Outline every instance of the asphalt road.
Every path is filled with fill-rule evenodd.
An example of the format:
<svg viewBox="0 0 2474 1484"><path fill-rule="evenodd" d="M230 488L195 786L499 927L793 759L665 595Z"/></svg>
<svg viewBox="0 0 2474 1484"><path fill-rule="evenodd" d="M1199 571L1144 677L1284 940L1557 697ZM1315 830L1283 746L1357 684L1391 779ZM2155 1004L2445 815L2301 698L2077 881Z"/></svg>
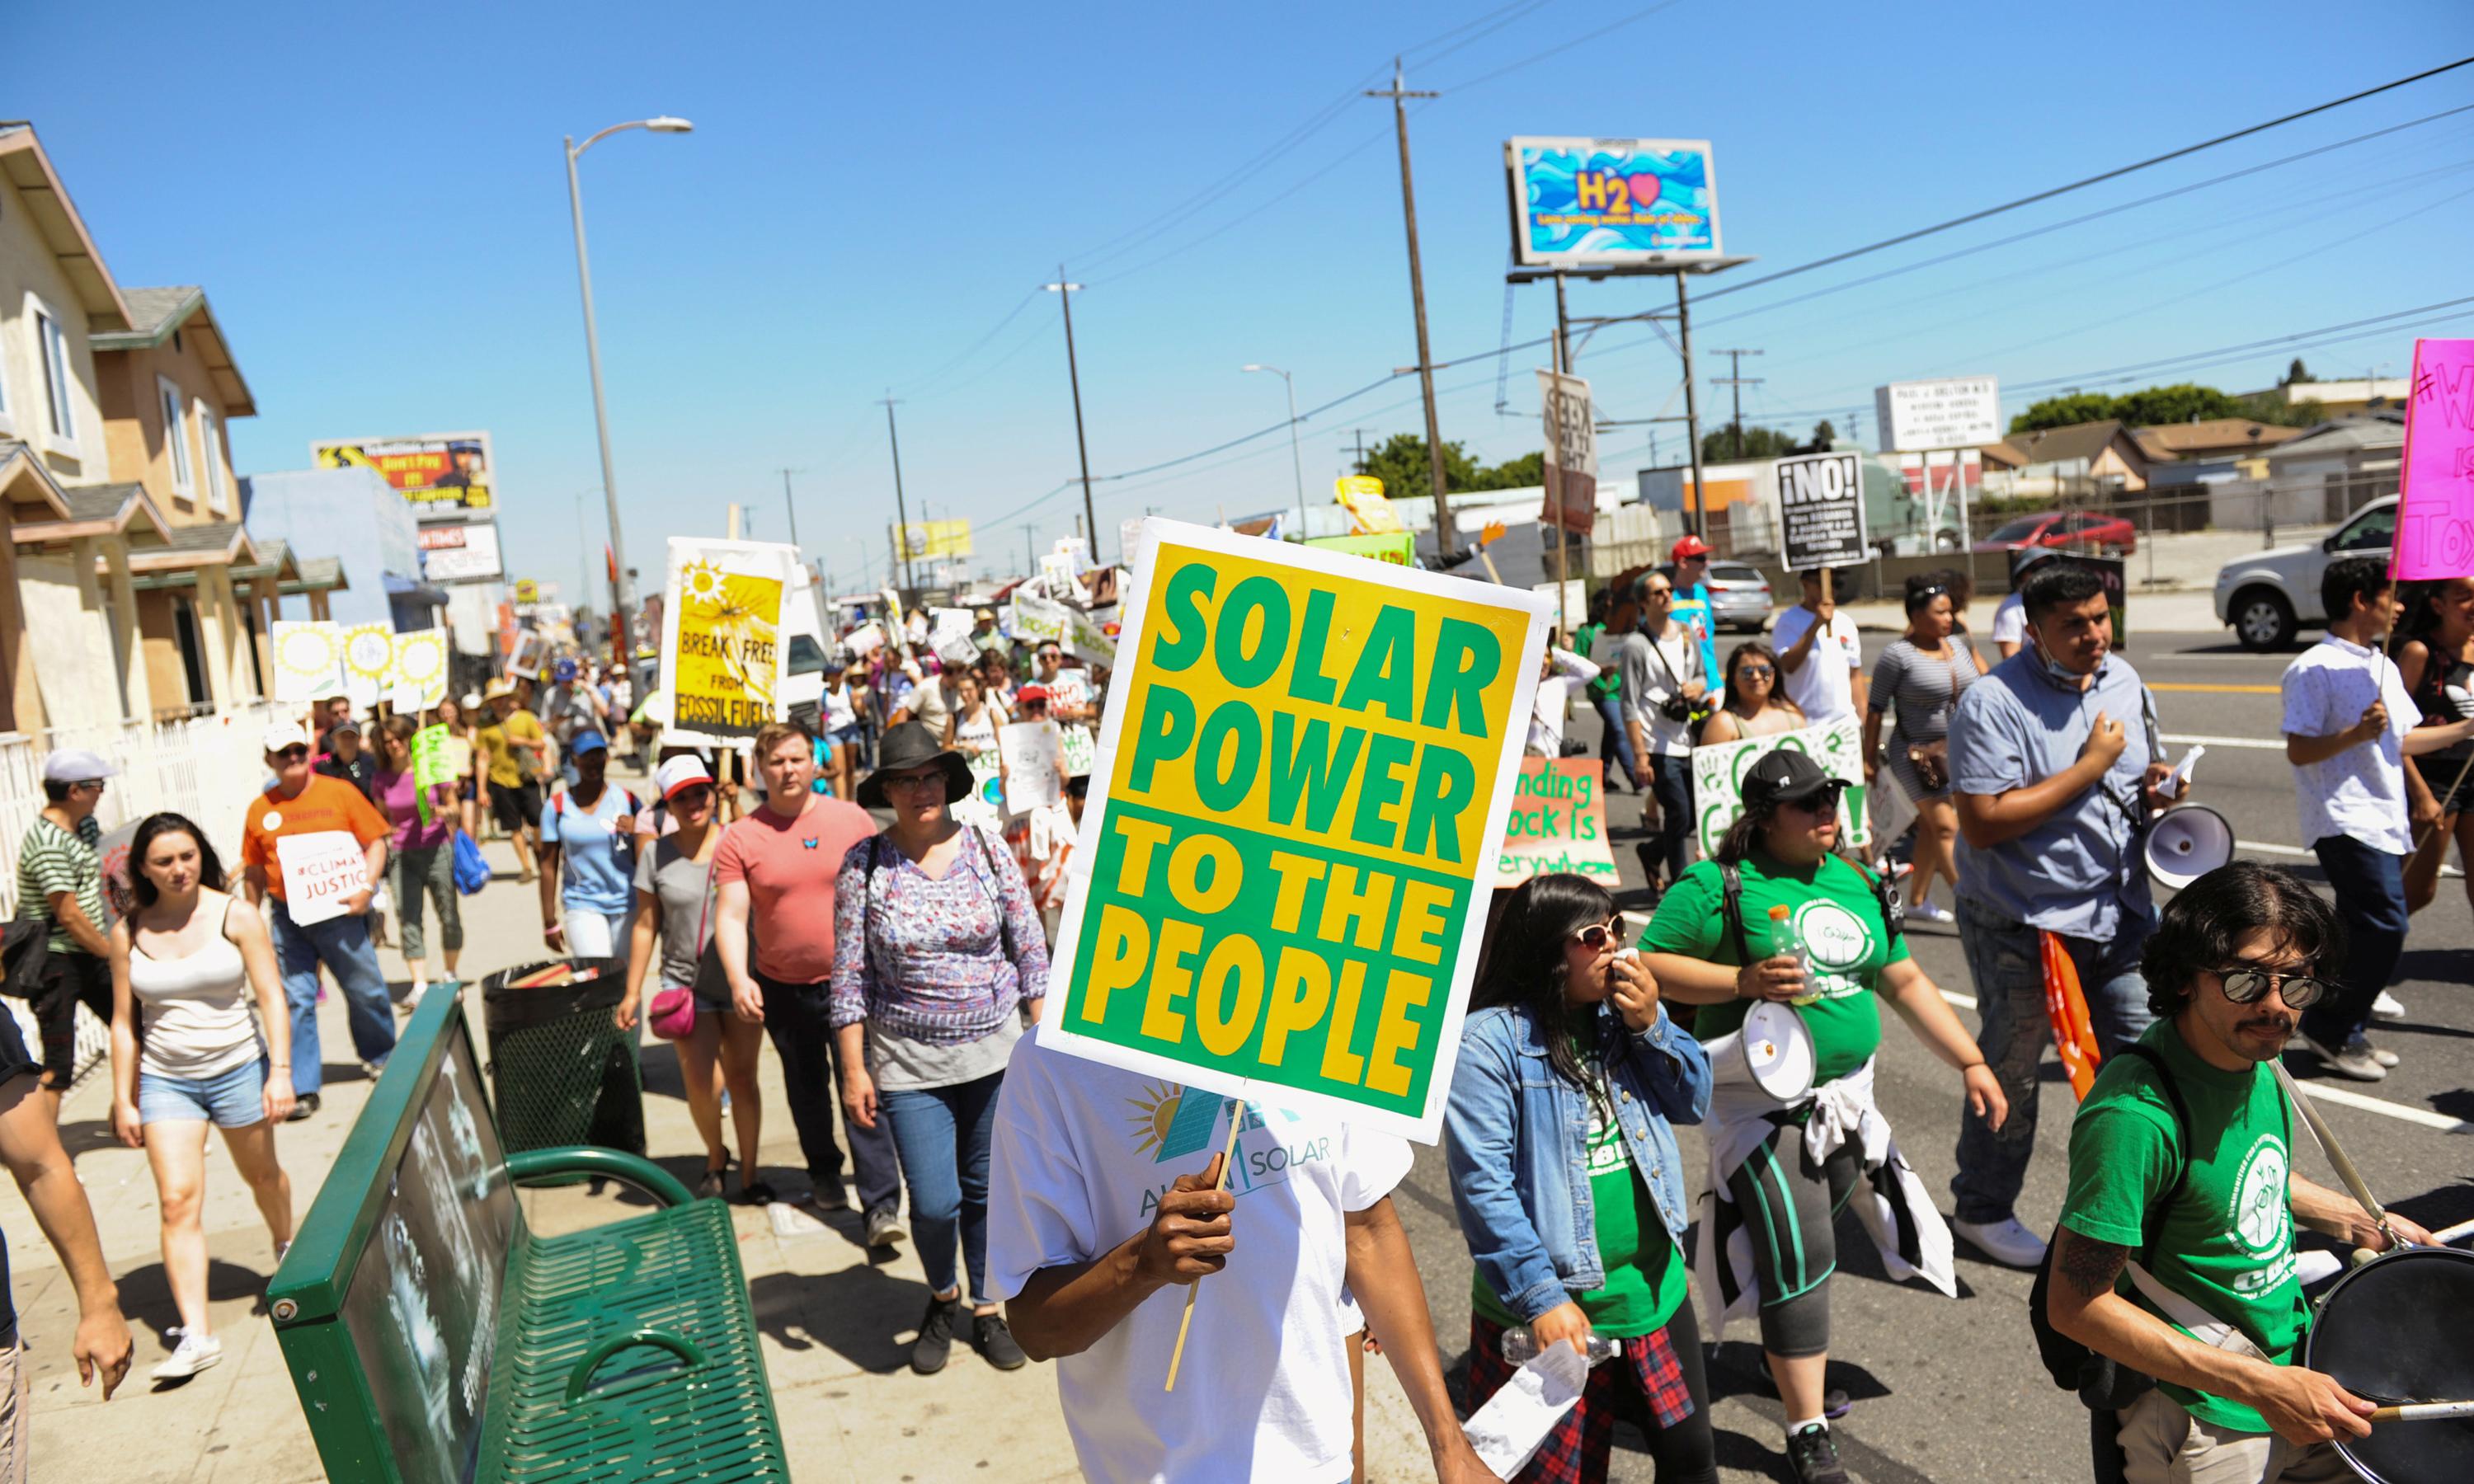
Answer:
<svg viewBox="0 0 2474 1484"><path fill-rule="evenodd" d="M1959 1243L1960 1298L1950 1300L1921 1282L1889 1283L1852 1214L1840 1224L1841 1268L1833 1281L1831 1384L1848 1391L1856 1406L1836 1427L1844 1462L1866 1484L2085 1479L2087 1415L2073 1397L2054 1388L2038 1362L2025 1314L2031 1275L1997 1267ZM2327 1118L2380 1199L2433 1229L2474 1217L2474 916L2462 879L2449 878L2436 903L2417 916L2393 992L2410 1010L2407 1021L2372 1027L2375 1041L2399 1054L2403 1063L2377 1086L2318 1077L2311 1057L2288 1058L2298 1078L2373 1104L2322 1103ZM2291 656L2249 656L2220 633L2142 634L2129 659L2154 686L2171 755L2178 759L2189 737L2214 739L2195 772L2194 799L2224 813L2249 855L2322 879L2302 846L2290 767L2283 758L2276 682ZM1947 1214L1959 1107L1959 1080L1889 1017L1876 1091L1904 1152ZM1711 1370L1719 1462L1727 1481L1787 1480L1780 1406L1770 1392L1753 1327L1740 1324L1725 1337ZM1447 1360L1466 1351L1470 1266L1455 1221L1441 1150L1424 1148L1396 1206L1410 1227ZM2059 1214L2074 1099L2049 1051L2035 1155L2017 1214L2031 1228L2048 1232ZM1926 924L1911 933L1913 953L1974 1029L1973 990L1953 930ZM1612 795L1610 824L1629 908L1646 903L1633 843L1640 837L1637 795ZM1649 1481L1654 1472L1635 1435L1620 1430L1612 1479ZM2334 1187L2339 1181L2307 1140L2297 1138L2296 1169ZM1687 1168L1705 1171L1707 1155L1697 1130L1681 1130ZM1595 741L1595 717L1575 715L1572 733ZM1866 634L1868 659L1882 636Z"/></svg>

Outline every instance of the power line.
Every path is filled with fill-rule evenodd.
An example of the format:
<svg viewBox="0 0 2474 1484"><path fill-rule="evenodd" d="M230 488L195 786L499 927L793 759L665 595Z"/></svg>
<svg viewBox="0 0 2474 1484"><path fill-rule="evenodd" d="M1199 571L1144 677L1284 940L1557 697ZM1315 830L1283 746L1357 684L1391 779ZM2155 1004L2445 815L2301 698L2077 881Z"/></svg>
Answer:
<svg viewBox="0 0 2474 1484"><path fill-rule="evenodd" d="M1764 275L1738 281L1701 295L1705 299L1750 289L1939 233L2153 167L2461 68L2474 63L2471 56L2253 125L1996 205Z"/></svg>

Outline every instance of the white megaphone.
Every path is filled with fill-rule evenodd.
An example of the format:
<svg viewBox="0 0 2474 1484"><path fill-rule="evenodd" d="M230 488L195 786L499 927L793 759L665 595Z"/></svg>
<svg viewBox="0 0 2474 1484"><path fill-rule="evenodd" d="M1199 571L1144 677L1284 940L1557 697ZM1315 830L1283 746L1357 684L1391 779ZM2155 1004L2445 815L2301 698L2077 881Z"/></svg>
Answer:
<svg viewBox="0 0 2474 1484"><path fill-rule="evenodd" d="M2145 848L2146 864L2154 882L2177 890L2187 887L2201 875L2231 861L2237 843L2232 827L2220 813L2203 805L2186 803L2162 813L2149 827Z"/></svg>

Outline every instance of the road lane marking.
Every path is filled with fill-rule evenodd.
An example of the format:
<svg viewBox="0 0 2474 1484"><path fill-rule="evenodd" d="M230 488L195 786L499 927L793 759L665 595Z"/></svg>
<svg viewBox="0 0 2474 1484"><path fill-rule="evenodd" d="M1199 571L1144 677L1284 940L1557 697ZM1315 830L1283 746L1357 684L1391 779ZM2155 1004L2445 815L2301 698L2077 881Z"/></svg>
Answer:
<svg viewBox="0 0 2474 1484"><path fill-rule="evenodd" d="M2147 688L2154 691L2167 692L2235 693L2281 695L2281 686L2276 684L2216 682L2148 682Z"/></svg>
<svg viewBox="0 0 2474 1484"><path fill-rule="evenodd" d="M2179 745L2203 745L2214 748L2227 748L2264 750L2283 752L2287 744L2281 738L2272 740L2247 737L2231 737L2196 734L2165 733L2161 736L2163 741Z"/></svg>

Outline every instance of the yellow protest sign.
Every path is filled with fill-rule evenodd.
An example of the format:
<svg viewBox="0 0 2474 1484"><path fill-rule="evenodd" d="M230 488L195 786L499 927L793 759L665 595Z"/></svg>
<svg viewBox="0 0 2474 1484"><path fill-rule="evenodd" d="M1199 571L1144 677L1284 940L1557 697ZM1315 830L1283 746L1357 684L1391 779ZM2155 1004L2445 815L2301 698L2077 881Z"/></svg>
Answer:
<svg viewBox="0 0 2474 1484"><path fill-rule="evenodd" d="M699 745L720 745L751 736L784 714L781 699L784 655L781 634L783 608L796 556L795 547L775 543L672 538L668 543L661 680L672 702L671 735Z"/></svg>
<svg viewBox="0 0 2474 1484"><path fill-rule="evenodd" d="M1038 1032L1060 1050L1254 1102L1324 1112L1430 1142L1436 1138L1521 753L1548 618L1545 603L1529 593L1156 519L1145 521L1119 652L1051 981L1055 1006Z"/></svg>
<svg viewBox="0 0 2474 1484"><path fill-rule="evenodd" d="M1336 498L1351 516L1351 535L1379 535L1401 532L1405 529L1385 493L1382 481L1374 476L1359 474L1340 477L1335 482Z"/></svg>

